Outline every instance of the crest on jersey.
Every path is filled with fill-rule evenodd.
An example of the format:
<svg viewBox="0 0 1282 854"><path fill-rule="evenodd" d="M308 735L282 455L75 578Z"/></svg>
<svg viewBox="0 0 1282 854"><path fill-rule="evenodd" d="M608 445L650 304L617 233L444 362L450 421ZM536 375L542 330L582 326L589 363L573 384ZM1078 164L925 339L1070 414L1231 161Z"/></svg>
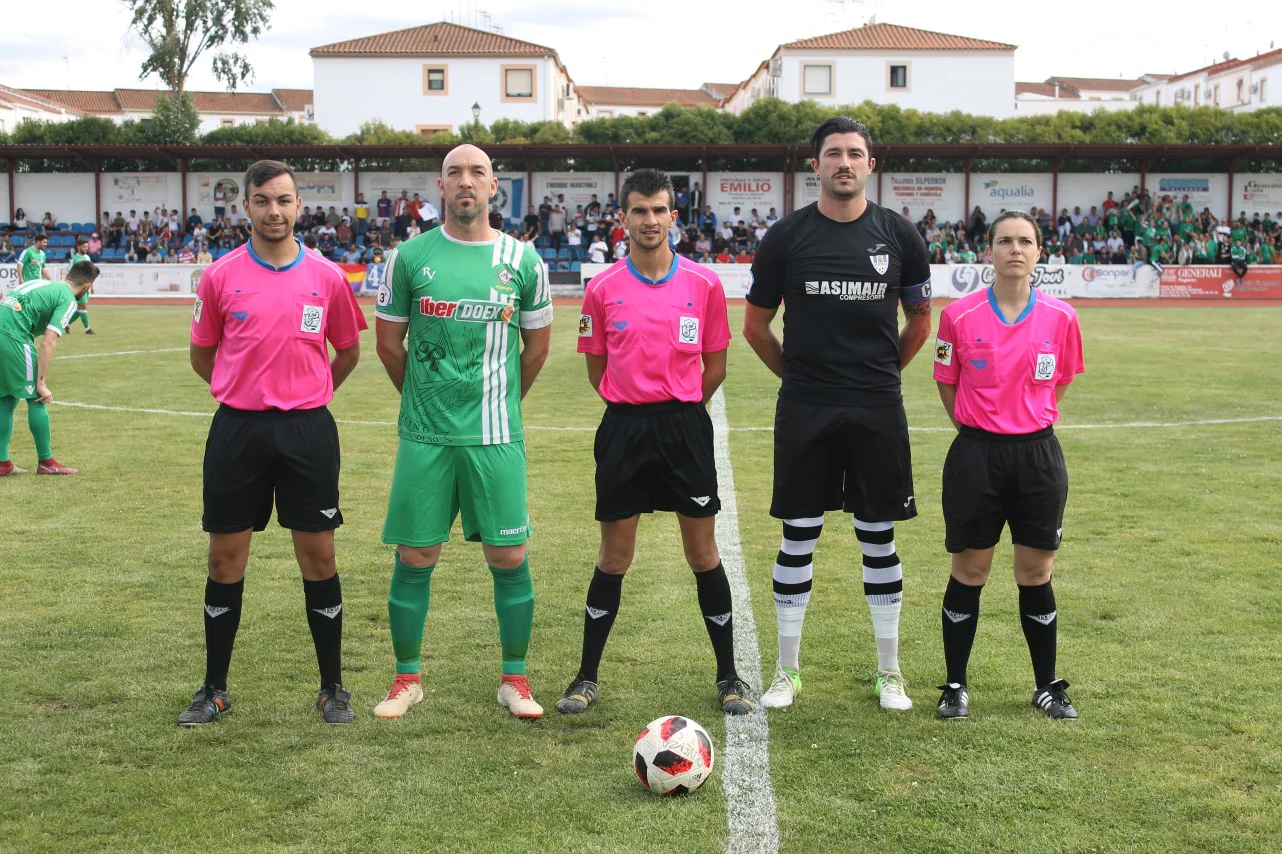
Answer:
<svg viewBox="0 0 1282 854"><path fill-rule="evenodd" d="M309 305L303 305L300 331L307 333L316 334L321 332L324 307Z"/></svg>
<svg viewBox="0 0 1282 854"><path fill-rule="evenodd" d="M506 285L511 281L513 277L511 272L505 268L498 273L498 278L501 284Z"/></svg>
<svg viewBox="0 0 1282 854"><path fill-rule="evenodd" d="M871 263L878 274L884 275L887 271L889 267L890 257L888 254L878 254L870 256Z"/></svg>
<svg viewBox="0 0 1282 854"><path fill-rule="evenodd" d="M949 366L952 364L953 352L953 343L937 338L934 361L945 366Z"/></svg>
<svg viewBox="0 0 1282 854"><path fill-rule="evenodd" d="M1035 380L1048 380L1054 378L1056 367L1056 356L1052 353L1038 353L1035 369Z"/></svg>

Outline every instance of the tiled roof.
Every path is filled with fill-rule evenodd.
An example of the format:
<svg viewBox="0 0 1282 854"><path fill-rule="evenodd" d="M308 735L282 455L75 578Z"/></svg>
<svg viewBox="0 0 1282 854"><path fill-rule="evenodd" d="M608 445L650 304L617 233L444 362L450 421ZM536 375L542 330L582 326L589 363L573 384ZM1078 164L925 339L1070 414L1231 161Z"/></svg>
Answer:
<svg viewBox="0 0 1282 854"><path fill-rule="evenodd" d="M312 91L281 89L269 93L188 91L198 112L210 113L269 115L303 111L312 101ZM165 93L160 90L134 89L117 89L110 91L62 90L20 90L25 94L47 100L81 113L102 115L126 112L148 112L153 110L157 96Z"/></svg>
<svg viewBox="0 0 1282 854"><path fill-rule="evenodd" d="M869 50L956 50L1015 51L1015 45L948 34L883 23L874 23L841 32L785 43L781 47L787 49Z"/></svg>
<svg viewBox="0 0 1282 854"><path fill-rule="evenodd" d="M580 86L576 90L585 102L593 104L628 106L646 106L661 107L669 103L674 103L684 106L715 106L719 100L704 90Z"/></svg>
<svg viewBox="0 0 1282 854"><path fill-rule="evenodd" d="M731 83L715 83L707 82L703 83L701 88L717 93L720 97L724 98L734 93L739 87L742 81Z"/></svg>
<svg viewBox="0 0 1282 854"><path fill-rule="evenodd" d="M1086 90L1128 92L1137 87L1144 84L1144 80L1134 79L1061 77L1054 76L1047 79L1046 84L1060 83L1061 87L1068 86L1079 91Z"/></svg>
<svg viewBox="0 0 1282 854"><path fill-rule="evenodd" d="M551 48L515 39L496 33L446 22L431 24L358 38L313 48L310 52L311 57L376 56L444 56L495 55L521 57L555 56L555 51Z"/></svg>
<svg viewBox="0 0 1282 854"><path fill-rule="evenodd" d="M1017 97L1023 94L1030 94L1044 96L1048 98L1071 99L1078 99L1081 97L1076 90L1065 86L1060 87L1057 94L1055 86L1045 82L1017 82L1015 84L1015 93Z"/></svg>
<svg viewBox="0 0 1282 854"><path fill-rule="evenodd" d="M20 92L63 105L77 112L89 114L114 114L122 112L121 106L111 91L59 90L24 89Z"/></svg>
<svg viewBox="0 0 1282 854"><path fill-rule="evenodd" d="M37 95L29 90L20 90L0 85L0 97L7 105L18 106L52 112L63 112L69 109L66 105Z"/></svg>
<svg viewBox="0 0 1282 854"><path fill-rule="evenodd" d="M272 93L287 112L304 112L307 106L313 105L313 89L273 89Z"/></svg>

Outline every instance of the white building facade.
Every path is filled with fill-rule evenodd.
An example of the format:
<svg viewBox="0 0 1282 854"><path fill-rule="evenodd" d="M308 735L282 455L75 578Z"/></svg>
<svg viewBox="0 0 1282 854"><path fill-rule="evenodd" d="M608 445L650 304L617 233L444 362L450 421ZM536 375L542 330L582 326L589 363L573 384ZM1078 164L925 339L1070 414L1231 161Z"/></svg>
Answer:
<svg viewBox="0 0 1282 854"><path fill-rule="evenodd" d="M336 137L354 133L366 122L378 120L396 129L416 131L427 137L439 132L453 132L474 121L474 109L479 107L479 122L488 125L501 117L529 122L558 121L571 126L586 114L571 77L553 49L486 31L444 22L312 48L315 113L318 126Z"/></svg>
<svg viewBox="0 0 1282 854"><path fill-rule="evenodd" d="M1248 112L1280 105L1282 97L1276 87L1282 84L1282 48L1247 59L1230 59L1186 73L1170 76L1150 76L1133 92L1140 103L1162 106L1182 105L1190 107L1209 106L1237 112Z"/></svg>
<svg viewBox="0 0 1282 854"><path fill-rule="evenodd" d="M776 97L789 102L813 101L830 106L859 103L866 100L927 112L944 113L957 110L1003 118L1014 114L1014 45L945 34L887 24L868 24L856 29L783 44L725 101L725 109L740 114L760 98Z"/></svg>

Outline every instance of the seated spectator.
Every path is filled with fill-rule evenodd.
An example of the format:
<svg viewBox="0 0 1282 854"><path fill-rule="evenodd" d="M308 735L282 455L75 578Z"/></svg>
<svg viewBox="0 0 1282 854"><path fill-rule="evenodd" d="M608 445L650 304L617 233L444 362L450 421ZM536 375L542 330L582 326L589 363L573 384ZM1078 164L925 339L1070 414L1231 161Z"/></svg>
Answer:
<svg viewBox="0 0 1282 854"><path fill-rule="evenodd" d="M946 263L951 265L960 263L960 256L954 243L950 242L946 245L945 254L945 259Z"/></svg>
<svg viewBox="0 0 1282 854"><path fill-rule="evenodd" d="M314 232L319 233L319 229L323 228L326 224L326 217L324 211L318 205L312 214L309 228Z"/></svg>
<svg viewBox="0 0 1282 854"><path fill-rule="evenodd" d="M779 217L774 207L771 207L765 219L765 223L768 228L778 221Z"/></svg>
<svg viewBox="0 0 1282 854"><path fill-rule="evenodd" d="M629 249L629 242L626 233L622 238L615 242L613 252L615 260L621 260L627 256Z"/></svg>
<svg viewBox="0 0 1282 854"><path fill-rule="evenodd" d="M190 264L194 263L196 257L192 250L190 244L182 246L179 252L177 258L178 263L183 264Z"/></svg>
<svg viewBox="0 0 1282 854"><path fill-rule="evenodd" d="M52 213L46 211L41 224L44 232L48 233L56 231L57 220Z"/></svg>
<svg viewBox="0 0 1282 854"><path fill-rule="evenodd" d="M728 244L721 247L714 256L715 263L724 264L734 263L733 256L729 253Z"/></svg>
<svg viewBox="0 0 1282 854"><path fill-rule="evenodd" d="M140 260L145 262L146 252L144 248L140 255L139 245L136 239L130 239L126 248L125 261L128 263L138 263Z"/></svg>
<svg viewBox="0 0 1282 854"><path fill-rule="evenodd" d="M592 263L606 263L609 251L609 247L599 231L589 249L589 258Z"/></svg>
<svg viewBox="0 0 1282 854"><path fill-rule="evenodd" d="M26 214L23 208L17 208L13 219L8 228L8 232L26 231L30 225Z"/></svg>
<svg viewBox="0 0 1282 854"><path fill-rule="evenodd" d="M701 256L710 253L712 248L711 241L707 234L701 233L698 237L695 244L695 252Z"/></svg>
<svg viewBox="0 0 1282 854"><path fill-rule="evenodd" d="M735 258L735 263L744 264L751 264L753 260L753 255L745 248L741 248Z"/></svg>
<svg viewBox="0 0 1282 854"><path fill-rule="evenodd" d="M167 248L162 243L150 249L145 260L146 263L156 264L161 263L167 259Z"/></svg>
<svg viewBox="0 0 1282 854"><path fill-rule="evenodd" d="M930 250L929 264L939 264L941 265L946 263L942 244L934 243Z"/></svg>
<svg viewBox="0 0 1282 854"><path fill-rule="evenodd" d="M109 240L112 221L112 217L108 211L103 211L101 220L98 226L99 231L104 240Z"/></svg>
<svg viewBox="0 0 1282 854"><path fill-rule="evenodd" d="M406 227L406 239L411 239L418 236L422 232L418 224L417 220L411 219Z"/></svg>
<svg viewBox="0 0 1282 854"><path fill-rule="evenodd" d="M352 230L350 222L350 217L345 217L340 222L336 231L337 240L342 245L346 245L352 243Z"/></svg>
<svg viewBox="0 0 1282 854"><path fill-rule="evenodd" d="M201 244L194 263L207 265L212 263L214 259L207 244Z"/></svg>
<svg viewBox="0 0 1282 854"><path fill-rule="evenodd" d="M196 227L203 225L203 221L196 208L192 208L189 216L186 221L186 232L194 235Z"/></svg>
<svg viewBox="0 0 1282 854"><path fill-rule="evenodd" d="M126 233L127 221L124 217L121 211L117 211L112 220L109 235L108 244L114 247L118 247L126 240Z"/></svg>
<svg viewBox="0 0 1282 854"><path fill-rule="evenodd" d="M311 230L312 224L312 214L310 206L304 206L301 213L296 219L294 227L295 233L300 233Z"/></svg>
<svg viewBox="0 0 1282 854"><path fill-rule="evenodd" d="M332 228L336 230L341 221L341 218L336 210L335 206L330 206L324 218L324 223Z"/></svg>
<svg viewBox="0 0 1282 854"><path fill-rule="evenodd" d="M535 208L532 204L528 206L528 211L523 221L524 225L524 234L529 241L535 240L538 236L540 232L540 218Z"/></svg>
<svg viewBox="0 0 1282 854"><path fill-rule="evenodd" d="M1053 250L1048 256L1046 263L1049 265L1063 265L1067 262L1063 252L1063 245L1056 245Z"/></svg>
<svg viewBox="0 0 1282 854"><path fill-rule="evenodd" d="M352 245L348 244L343 244L344 250L341 259L342 263L353 264L359 263L360 256Z"/></svg>
<svg viewBox="0 0 1282 854"><path fill-rule="evenodd" d="M102 251L103 245L98 232L93 232L87 243L87 252L92 260L97 261Z"/></svg>
<svg viewBox="0 0 1282 854"><path fill-rule="evenodd" d="M12 262L16 260L17 254L16 249L9 235L5 234L0 239L0 262Z"/></svg>

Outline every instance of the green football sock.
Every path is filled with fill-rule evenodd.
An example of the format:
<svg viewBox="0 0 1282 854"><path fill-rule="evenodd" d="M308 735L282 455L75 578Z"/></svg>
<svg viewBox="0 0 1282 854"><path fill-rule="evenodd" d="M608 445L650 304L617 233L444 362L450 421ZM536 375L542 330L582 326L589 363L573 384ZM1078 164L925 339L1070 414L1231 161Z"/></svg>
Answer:
<svg viewBox="0 0 1282 854"><path fill-rule="evenodd" d="M77 312L79 318L83 323L84 326L87 330L90 326L89 315L87 309L82 309Z"/></svg>
<svg viewBox="0 0 1282 854"><path fill-rule="evenodd" d="M507 570L489 567L494 579L494 598L502 650L502 674L507 675L524 675L526 671L526 656L532 631L534 594L527 557L516 569Z"/></svg>
<svg viewBox="0 0 1282 854"><path fill-rule="evenodd" d="M34 440L37 454L37 460L42 461L52 458L51 443L51 432L50 421L46 404L32 400L28 400L28 425Z"/></svg>
<svg viewBox="0 0 1282 854"><path fill-rule="evenodd" d="M8 461L10 457L10 446L12 435L13 417L17 402L17 397L0 397L0 462Z"/></svg>
<svg viewBox="0 0 1282 854"><path fill-rule="evenodd" d="M389 622L396 661L396 673L418 675L421 667L420 657L426 617L429 609L431 575L435 566L421 567L412 567L405 564L397 553L389 594L388 604Z"/></svg>

